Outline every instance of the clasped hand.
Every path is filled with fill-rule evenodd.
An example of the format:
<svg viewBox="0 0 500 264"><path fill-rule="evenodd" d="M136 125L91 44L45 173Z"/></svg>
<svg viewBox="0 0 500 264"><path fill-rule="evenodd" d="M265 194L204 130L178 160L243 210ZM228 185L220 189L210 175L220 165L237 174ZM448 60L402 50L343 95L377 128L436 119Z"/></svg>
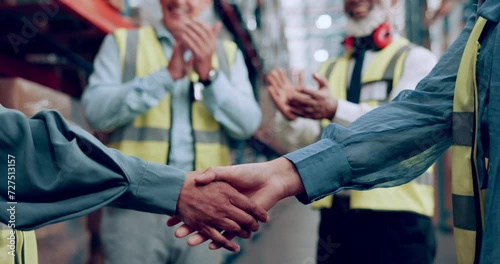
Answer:
<svg viewBox="0 0 500 264"><path fill-rule="evenodd" d="M273 207L278 201L286 197L303 193L303 186L293 164L285 158L280 158L270 162L211 168L201 173L197 172L188 173L185 185L179 196L177 213L175 217L170 218L167 223L170 227L183 222L181 226L176 229L175 236L181 238L198 231L188 239L189 246L195 246L211 239L210 249L217 249L221 247L237 252L240 247L232 239L237 236L244 238L249 238L252 232L258 231L258 221L267 222L269 218L266 211Z"/></svg>

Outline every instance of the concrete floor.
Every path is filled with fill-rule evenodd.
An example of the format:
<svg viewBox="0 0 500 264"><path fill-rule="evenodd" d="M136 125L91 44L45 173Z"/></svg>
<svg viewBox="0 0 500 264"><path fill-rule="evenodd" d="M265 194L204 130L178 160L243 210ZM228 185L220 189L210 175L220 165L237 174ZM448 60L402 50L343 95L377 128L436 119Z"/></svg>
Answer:
<svg viewBox="0 0 500 264"><path fill-rule="evenodd" d="M250 240L240 241L242 245L242 251L238 254L226 254L226 264L315 264L315 249L317 237L317 229L319 221L319 213L301 204L294 198L290 198L281 202L275 207L271 213L271 223L261 226L261 231ZM435 263L442 264L456 263L455 250L452 234L437 232L438 246L438 252Z"/></svg>
<svg viewBox="0 0 500 264"><path fill-rule="evenodd" d="M242 247L242 251L238 256L231 259L227 263L236 264L279 264L283 263L290 264L314 264L316 252L315 246L317 238L317 229L319 222L319 213L301 204L294 198L289 198L279 203L271 212L271 221L269 224L262 226L261 231L249 241L245 241Z"/></svg>

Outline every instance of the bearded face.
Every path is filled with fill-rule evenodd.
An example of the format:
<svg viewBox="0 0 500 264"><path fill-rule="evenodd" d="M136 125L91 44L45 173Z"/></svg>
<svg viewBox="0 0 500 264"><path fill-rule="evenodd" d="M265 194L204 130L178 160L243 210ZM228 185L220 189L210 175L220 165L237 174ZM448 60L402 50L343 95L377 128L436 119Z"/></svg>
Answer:
<svg viewBox="0 0 500 264"><path fill-rule="evenodd" d="M367 17L375 4L376 0L345 0L344 3L344 10L348 16L355 20L359 20Z"/></svg>
<svg viewBox="0 0 500 264"><path fill-rule="evenodd" d="M392 4L392 0L344 0L344 10L348 19L348 24L346 30L348 34L356 37L360 37L369 35L381 24L388 21L390 17L390 13Z"/></svg>

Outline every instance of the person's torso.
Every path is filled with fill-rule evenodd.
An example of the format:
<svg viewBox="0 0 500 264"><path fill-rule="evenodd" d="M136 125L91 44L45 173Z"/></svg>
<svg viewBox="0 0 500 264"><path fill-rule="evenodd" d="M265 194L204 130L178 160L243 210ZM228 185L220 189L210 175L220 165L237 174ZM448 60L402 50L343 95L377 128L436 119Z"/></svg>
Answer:
<svg viewBox="0 0 500 264"><path fill-rule="evenodd" d="M398 187L376 189L365 191L354 191L342 192L336 195L349 195L351 209L364 209L382 211L401 211L412 212L427 216L432 216L434 209L433 174L431 169L411 182ZM402 74L405 60L412 45L402 38L400 42L395 42L384 51L366 51L361 70L361 86L359 102L377 106L388 102L391 98L391 90L397 83ZM349 84L352 77L355 61L349 54L331 62L335 63L331 69L327 63L322 69L328 79L332 94L335 98L345 100L349 89ZM323 208L331 206L332 201L330 197L315 203L315 207Z"/></svg>
<svg viewBox="0 0 500 264"><path fill-rule="evenodd" d="M170 151L168 164L180 169L187 170L193 170L194 158L194 139L192 135L191 116L190 82L187 76L174 82L174 86L171 92L171 118ZM161 38L160 41L166 57L170 59L173 49L173 43L169 40L165 38ZM186 54L186 58L187 60L191 54Z"/></svg>
<svg viewBox="0 0 500 264"><path fill-rule="evenodd" d="M192 71L181 79L163 84L168 91L157 105L152 105L145 113L138 116L130 123L116 129L111 133L109 146L117 149L128 155L136 156L148 161L171 165L186 170L202 170L212 166L230 165L230 158L226 135L221 126L205 106L203 99L195 99L194 92L198 78L196 72ZM163 28L163 33L156 28L150 27L143 27L136 30L119 29L113 33L120 50L123 74L128 78L147 76L156 71L165 69L169 63L175 41L168 31ZM217 50L212 57L212 66L230 76L230 68L236 54L236 43L226 41L217 43ZM186 52L184 60L190 59L190 52Z"/></svg>

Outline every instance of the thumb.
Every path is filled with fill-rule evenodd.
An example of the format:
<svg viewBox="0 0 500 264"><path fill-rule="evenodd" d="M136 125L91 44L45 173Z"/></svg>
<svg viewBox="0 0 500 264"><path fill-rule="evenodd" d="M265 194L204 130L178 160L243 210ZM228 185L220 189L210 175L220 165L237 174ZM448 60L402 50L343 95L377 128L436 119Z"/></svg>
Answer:
<svg viewBox="0 0 500 264"><path fill-rule="evenodd" d="M319 89L324 89L328 87L328 84L326 79L322 76L316 73L314 74L313 75L314 80L318 83L319 87Z"/></svg>
<svg viewBox="0 0 500 264"><path fill-rule="evenodd" d="M304 72L302 69L298 74L298 85L301 87L305 86L304 85Z"/></svg>
<svg viewBox="0 0 500 264"><path fill-rule="evenodd" d="M200 175L194 178L196 184L206 185L212 182L217 181L224 181L230 184L232 179L230 167L211 167L206 170Z"/></svg>
<svg viewBox="0 0 500 264"><path fill-rule="evenodd" d="M212 32L215 36L219 36L217 35L219 34L222 27L222 23L220 22L216 22L212 28Z"/></svg>
<svg viewBox="0 0 500 264"><path fill-rule="evenodd" d="M183 54L183 45L180 41L176 41L173 47L172 55L172 58L182 58Z"/></svg>
<svg viewBox="0 0 500 264"><path fill-rule="evenodd" d="M213 169L210 168L206 170L203 173L196 177L195 178L194 180L196 184L206 185L216 180L217 180L217 176L213 170Z"/></svg>

